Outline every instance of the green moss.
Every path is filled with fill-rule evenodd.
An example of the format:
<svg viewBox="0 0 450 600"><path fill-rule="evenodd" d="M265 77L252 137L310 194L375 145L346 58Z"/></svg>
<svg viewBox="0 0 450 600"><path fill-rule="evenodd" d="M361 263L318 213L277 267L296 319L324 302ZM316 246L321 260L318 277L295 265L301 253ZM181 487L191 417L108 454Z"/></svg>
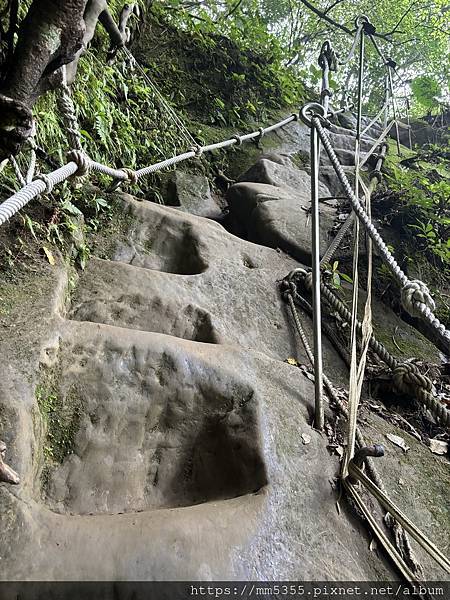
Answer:
<svg viewBox="0 0 450 600"><path fill-rule="evenodd" d="M124 206L123 201L120 195L114 195L112 201L111 208L107 215L103 215L99 223L97 231L92 231L87 234L87 242L92 255L93 254L100 258L109 259L112 255L118 242L126 240L133 223L134 218L131 212L124 210Z"/></svg>
<svg viewBox="0 0 450 600"><path fill-rule="evenodd" d="M291 159L297 167L303 169L310 164L309 156L308 152L300 151L291 156Z"/></svg>
<svg viewBox="0 0 450 600"><path fill-rule="evenodd" d="M11 265L0 274L0 319L7 317L11 319L12 315L23 310L24 305L30 305L34 299L41 297L42 293L42 278L44 274L39 267L39 262L35 261L32 266L32 270L28 269L22 264Z"/></svg>
<svg viewBox="0 0 450 600"><path fill-rule="evenodd" d="M410 335L404 336L400 339L396 339L398 346L394 343L392 332L384 330L380 324L374 323L374 334L377 340L383 344L391 354L398 357L411 358L415 358L433 362L437 361L437 351L433 344L427 340L419 333L415 331L415 338ZM401 357L399 349L401 349Z"/></svg>
<svg viewBox="0 0 450 600"><path fill-rule="evenodd" d="M56 375L52 373L45 373L41 382L36 386L35 395L45 431L45 435L42 447L44 462L43 476L48 476L48 471L53 465L63 463L64 459L73 452L76 435L79 429L81 418L84 412L84 405L74 385L67 393L63 395L56 384Z"/></svg>

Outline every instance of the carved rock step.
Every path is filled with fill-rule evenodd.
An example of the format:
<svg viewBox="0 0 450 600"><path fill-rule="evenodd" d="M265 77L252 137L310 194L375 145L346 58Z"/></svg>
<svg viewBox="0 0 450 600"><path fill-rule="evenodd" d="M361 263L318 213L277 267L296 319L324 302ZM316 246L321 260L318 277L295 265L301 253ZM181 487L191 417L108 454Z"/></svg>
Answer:
<svg viewBox="0 0 450 600"><path fill-rule="evenodd" d="M49 474L42 501L28 498L20 517L23 542L15 544L13 557L3 562L9 578L129 580L162 579L291 578L372 579L392 577L382 562L373 561L366 535L344 515L338 516L330 483L338 467L336 458L328 456L327 440L308 426L314 393L311 382L296 368L237 347L214 346L179 340L173 337L85 323L66 322L59 325L59 346L46 349L61 373L57 391L65 406L76 401L80 408L73 452ZM312 439L306 446L300 441L303 429Z"/></svg>
<svg viewBox="0 0 450 600"><path fill-rule="evenodd" d="M329 484L339 470L338 458L329 455L326 439L310 428L313 398L312 384L297 368L243 347L246 338L231 346L198 343L169 336L97 324L61 320L57 312L63 303L65 288L54 281L54 287L39 295L39 309L25 297L22 312L28 316L2 342L9 358L1 364L2 419L12 443L11 461L25 483L13 495L0 485L1 515L0 541L2 546L1 575L6 579L73 580L218 579L305 579L386 580L395 577L378 554L375 558L362 525L335 510L336 495ZM262 269L256 258L293 263L275 252L246 243L226 233L219 225L169 209L124 199L136 218L126 244L121 244L118 253L144 265L179 266L183 244L179 243L174 257L161 241L179 226L182 233L189 224L189 240L200 239L203 273L187 276L155 271L107 261L94 261L80 281L79 291L96 288L88 281L98 279L100 289L115 272L115 287L123 293L137 294L140 286L143 298L152 298L144 272L164 288L163 279L179 282L172 297L182 297L184 283L201 280L223 263L238 270L243 253ZM63 405L62 418L75 416L72 451L40 479L44 420L38 410L33 372L40 351L40 360L56 377L52 392ZM389 480L390 464L400 467L406 459L434 477L409 493L419 526L428 520L427 497L445 507L445 475L438 459L417 443L412 458L396 449L385 457L387 488L398 486L399 474ZM149 256L146 240L156 239L163 257ZM372 417L370 430L378 443L379 417ZM235 285L224 270L223 295ZM309 444L301 443L302 432L311 437ZM30 319L37 323L41 329L30 328ZM405 500L404 488L399 488L400 500ZM161 226L165 218L169 233ZM445 533L445 524L435 529ZM21 352L10 351L17 344Z"/></svg>
<svg viewBox="0 0 450 600"><path fill-rule="evenodd" d="M254 166L241 176L240 181L228 190L227 199L233 219L241 233L250 240L274 248L280 248L304 264L311 264L310 187L310 176L304 171L297 168L290 162L280 164L268 159L261 159ZM321 204L321 252L325 251L330 241L328 233L333 227L336 210L327 204ZM319 196L330 197L330 192L325 185L319 183Z"/></svg>
<svg viewBox="0 0 450 600"><path fill-rule="evenodd" d="M232 235L215 223L202 218L179 213L177 210L148 203L140 203L128 196L123 200L134 216L132 228L127 238L112 254L112 261L91 258L81 277L72 298L69 318L167 334L190 340L215 344L236 344L262 352L269 356L283 361L294 354L306 361L306 356L298 349L284 303L280 297L277 282L298 266L297 262L274 250L247 242ZM346 367L336 356L330 344L324 341L325 363L339 382L346 378ZM165 272L168 263L172 270L187 254L202 266L201 272L189 275ZM162 249L166 260L153 253L154 248ZM177 233L186 243L179 246L174 238ZM305 317L305 328L310 331L310 319Z"/></svg>
<svg viewBox="0 0 450 600"><path fill-rule="evenodd" d="M219 219L223 216L223 212L218 200L213 196L208 179L203 175L197 175L192 173L180 171L174 171L167 176L163 182L163 187L164 205L173 206L184 212L213 219Z"/></svg>

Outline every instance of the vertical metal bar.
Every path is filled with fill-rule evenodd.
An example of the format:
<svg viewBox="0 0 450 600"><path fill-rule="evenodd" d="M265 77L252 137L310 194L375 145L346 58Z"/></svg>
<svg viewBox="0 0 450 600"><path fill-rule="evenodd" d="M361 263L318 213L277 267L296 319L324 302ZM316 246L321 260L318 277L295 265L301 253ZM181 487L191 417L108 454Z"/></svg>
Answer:
<svg viewBox="0 0 450 600"><path fill-rule="evenodd" d="M359 148L361 140L362 119L363 87L363 79L364 71L363 67L364 65L363 61L365 46L365 37L362 33L360 40L360 64L358 78L358 93L357 116L357 122L356 139L358 147L357 149L356 156L357 158L359 155Z"/></svg>
<svg viewBox="0 0 450 600"><path fill-rule="evenodd" d="M383 126L383 130L385 130L386 129L389 117L389 85L388 76L386 73L385 78L385 101L386 109L384 117Z"/></svg>
<svg viewBox="0 0 450 600"><path fill-rule="evenodd" d="M357 413L359 400L357 376L358 372L357 349L357 332L356 319L358 304L358 294L359 290L358 271L359 249L359 222L358 218L354 218L354 237L353 274L352 311L351 334L351 358L349 392L348 442L344 461L342 465L342 475L345 477L348 473L348 464L354 453L356 434ZM365 35L362 33L359 48L359 56L357 114L355 154L355 196L359 199L360 146L361 142L362 121L363 89L364 65L365 39Z"/></svg>
<svg viewBox="0 0 450 600"><path fill-rule="evenodd" d="M322 92L324 91L329 92L329 65L328 60L329 59L325 58L325 63L323 71L322 86ZM324 108L324 112L325 116L328 115L330 98L327 92L322 99L322 104Z"/></svg>
<svg viewBox="0 0 450 600"><path fill-rule="evenodd" d="M406 98L406 105L407 121L408 131L409 147L412 151L412 136L411 131L410 112L410 105L409 100L410 99Z"/></svg>
<svg viewBox="0 0 450 600"><path fill-rule="evenodd" d="M321 323L320 280L320 240L319 217L319 141L318 134L313 122L311 129L311 172L312 246L312 283L313 317L314 355L315 406L315 418L314 422L317 429L322 430L324 426L323 381L322 348Z"/></svg>
<svg viewBox="0 0 450 600"><path fill-rule="evenodd" d="M391 96L396 132L396 137L398 156L401 156L401 152L399 136L398 119L398 114L396 101L394 92L394 88L391 68L388 64L387 68L391 95Z"/></svg>

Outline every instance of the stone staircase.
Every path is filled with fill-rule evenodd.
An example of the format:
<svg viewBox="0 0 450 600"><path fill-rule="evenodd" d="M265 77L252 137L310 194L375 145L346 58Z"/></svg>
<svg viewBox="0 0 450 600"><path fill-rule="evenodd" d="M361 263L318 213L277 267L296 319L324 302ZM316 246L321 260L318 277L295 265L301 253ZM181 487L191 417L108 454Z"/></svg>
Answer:
<svg viewBox="0 0 450 600"><path fill-rule="evenodd" d="M107 258L92 257L67 302L63 285L54 285L53 303L46 302L45 335L29 343L31 356L2 368L2 398L9 385L12 406L18 406L9 423L19 453L16 465L25 483L14 494L0 487L5 523L0 534L2 574L10 579L120 580L209 579L387 580L395 576L380 553L375 559L365 530L343 505L339 516L333 482L339 469L339 456L329 454L327 437L310 428L315 395L312 382L300 369L284 361L293 356L305 363L275 283L295 267L310 260L309 241L306 224L309 188L307 172L299 169L284 150L305 134L297 123L285 135L277 155L259 160L228 193L231 214L248 240L232 235L216 222L169 207L163 207L122 194L123 209L129 216L129 229ZM39 361L41 373L52 373L64 418L76 425L71 450L59 463L46 466L44 479L42 449L46 435L36 411L35 378L19 383L17 373ZM348 375L344 364L325 338L324 369L334 382L343 386ZM413 496L409 513L427 519L428 509ZM384 421L368 413L369 431L385 431ZM325 245L334 208L326 207L322 240ZM418 461L429 461L428 450L416 443L414 450ZM445 476L434 484L436 498L445 495ZM404 325L404 339L415 339L418 333ZM379 307L386 322L396 318L386 307ZM387 464L405 459L394 450ZM347 137L336 128L344 152ZM431 457L439 474L444 468L436 457ZM38 321L44 310L34 308L34 316ZM311 322L303 315L307 331L311 333ZM321 193L331 196L324 184Z"/></svg>

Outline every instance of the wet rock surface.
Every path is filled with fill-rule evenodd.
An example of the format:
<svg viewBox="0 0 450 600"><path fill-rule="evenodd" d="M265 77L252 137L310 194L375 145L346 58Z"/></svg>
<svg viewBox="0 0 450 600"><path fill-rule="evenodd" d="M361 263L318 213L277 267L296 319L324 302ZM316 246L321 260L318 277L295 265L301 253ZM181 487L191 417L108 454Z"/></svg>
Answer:
<svg viewBox="0 0 450 600"><path fill-rule="evenodd" d="M278 281L294 268L310 261L308 175L288 158L307 145L307 133L298 123L280 136L280 151L259 161L229 192L230 209L249 242L229 233L220 224L174 207L163 207L122 195L123 210L128 213L128 230L107 258L92 257L67 300L67 272L62 265L39 272L37 294L23 294L18 315L1 331L6 360L0 364L0 422L11 466L19 472L23 483L13 490L1 483L0 574L3 579L76 580L182 580L199 579L388 580L397 576L380 551L370 551L367 530L342 501L340 515L336 510L339 457L330 453L328 438L311 428L314 400L313 382L296 366L285 362L289 356L307 364L278 291ZM431 516L439 525L431 528L436 543L446 543L446 513L429 504L442 501L449 477L444 458L433 456L423 444L414 444L414 455L407 455L408 503L414 498L414 516L419 526L428 527ZM336 384L344 385L349 374L342 360L325 337L325 371ZM382 460L386 486L395 486L405 458L394 449ZM370 414L365 428L371 440L380 441L386 430L380 417ZM398 325L411 337L421 338L390 312L384 322L386 339ZM323 206L323 242L325 246L334 209ZM433 475L417 486L411 474L415 468ZM309 337L312 321L299 311ZM442 574L426 562L431 577L442 578ZM396 487L396 499L401 506L404 499ZM327 409L327 422L334 423L333 413ZM375 308L376 315L383 315L382 305ZM62 422L54 420L56 406Z"/></svg>
<svg viewBox="0 0 450 600"><path fill-rule="evenodd" d="M167 205L176 207L180 210L188 213L213 219L219 219L222 215L222 208L219 203L218 199L213 197L208 179L203 175L178 171L174 171L167 179L165 187L164 202Z"/></svg>

